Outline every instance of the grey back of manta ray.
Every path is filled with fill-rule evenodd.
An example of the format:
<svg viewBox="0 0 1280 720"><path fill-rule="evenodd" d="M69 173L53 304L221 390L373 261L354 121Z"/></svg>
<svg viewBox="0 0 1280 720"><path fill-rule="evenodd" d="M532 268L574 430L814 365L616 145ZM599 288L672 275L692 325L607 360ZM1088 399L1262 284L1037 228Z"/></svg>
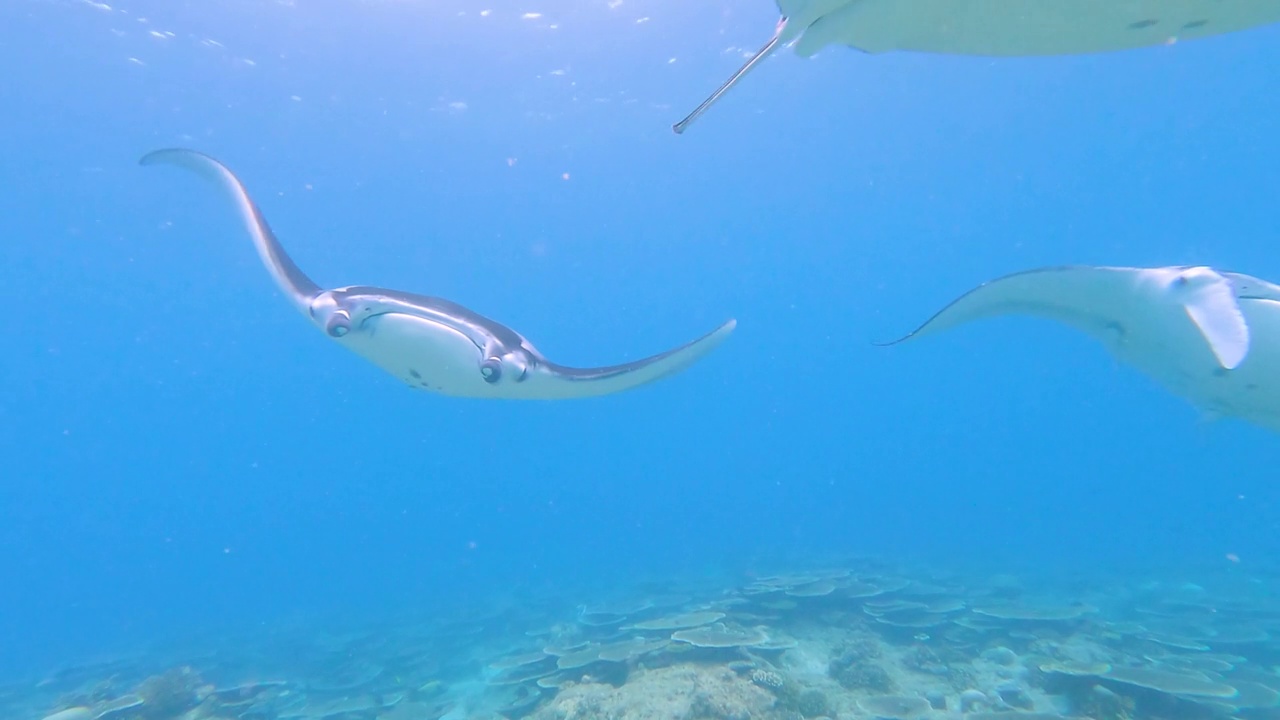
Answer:
<svg viewBox="0 0 1280 720"><path fill-rule="evenodd" d="M795 53L807 58L830 44L846 45L869 53L904 51L987 56L1035 56L1095 53L1153 46L1223 34L1280 22L1280 0L778 0L781 17L770 40L687 116L672 126L680 134L781 45L795 40Z"/></svg>
<svg viewBox="0 0 1280 720"><path fill-rule="evenodd" d="M802 56L810 56L829 44L841 44L870 53L902 51L988 56L1026 56L1080 54L1117 51L1203 38L1280 22L1280 4L1272 0L1073 0L1066 2L1047 0L823 0L780 0L780 12L799 19L792 35L801 37L794 50Z"/></svg>

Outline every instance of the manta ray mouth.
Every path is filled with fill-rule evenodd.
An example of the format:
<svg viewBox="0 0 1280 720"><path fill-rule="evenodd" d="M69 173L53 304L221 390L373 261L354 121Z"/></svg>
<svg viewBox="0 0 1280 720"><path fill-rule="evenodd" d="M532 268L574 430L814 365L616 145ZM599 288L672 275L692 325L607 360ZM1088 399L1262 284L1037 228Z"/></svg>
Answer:
<svg viewBox="0 0 1280 720"><path fill-rule="evenodd" d="M373 328L365 328L375 320L384 316L395 315L417 319L447 328L456 332L469 340L477 349L483 355L485 348L483 344L478 342L473 338L462 328L446 323L441 322L433 318L426 318L419 315L401 312L394 310L387 310L369 314L360 320L359 326L361 330L371 329Z"/></svg>
<svg viewBox="0 0 1280 720"><path fill-rule="evenodd" d="M404 314L391 311L384 311L382 312L372 313L362 318L360 322L360 328L364 330L366 325L371 323L375 319L388 315L399 314Z"/></svg>

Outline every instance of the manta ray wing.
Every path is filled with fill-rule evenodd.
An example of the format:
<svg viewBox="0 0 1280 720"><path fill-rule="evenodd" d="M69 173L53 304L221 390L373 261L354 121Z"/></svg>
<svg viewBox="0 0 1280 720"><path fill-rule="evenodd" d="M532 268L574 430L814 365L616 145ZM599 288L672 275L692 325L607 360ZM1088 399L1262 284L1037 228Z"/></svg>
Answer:
<svg viewBox="0 0 1280 720"><path fill-rule="evenodd" d="M724 342L736 326L736 321L729 320L713 331L684 345L644 359L620 365L592 368L576 368L560 365L544 360L539 372L532 374L530 378L516 387L521 397L533 399L562 399L587 397L611 394L637 387L675 374L689 367Z"/></svg>
<svg viewBox="0 0 1280 720"><path fill-rule="evenodd" d="M260 210L236 175L218 160L201 152L180 148L171 148L151 152L140 159L139 164L145 166L167 164L186 169L215 184L234 201L237 212L250 235L264 265L281 291L298 310L309 317L310 302L321 290L294 262L277 239Z"/></svg>
<svg viewBox="0 0 1280 720"><path fill-rule="evenodd" d="M1225 271L1219 271L1220 275L1231 281L1238 301L1245 300L1257 300L1280 301L1280 286L1265 280L1252 276L1240 273Z"/></svg>
<svg viewBox="0 0 1280 720"><path fill-rule="evenodd" d="M942 331L976 319L1012 314L1022 314L1050 318L1072 326L1108 343L1125 334L1128 328L1143 321L1146 303L1142 302L1139 285L1142 270L1138 268L1063 266L1018 272L984 283L955 300L908 335L883 345L890 345Z"/></svg>

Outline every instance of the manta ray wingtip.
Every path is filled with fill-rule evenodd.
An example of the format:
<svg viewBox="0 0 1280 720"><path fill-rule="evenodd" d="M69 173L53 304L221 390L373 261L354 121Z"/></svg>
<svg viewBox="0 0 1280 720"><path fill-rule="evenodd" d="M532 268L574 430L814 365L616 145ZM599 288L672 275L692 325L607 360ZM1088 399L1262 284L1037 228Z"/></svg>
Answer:
<svg viewBox="0 0 1280 720"><path fill-rule="evenodd" d="M722 343L730 336L737 326L737 319L730 318L717 327L682 347L681 350L695 346L699 346L703 348L703 352L708 352Z"/></svg>
<svg viewBox="0 0 1280 720"><path fill-rule="evenodd" d="M174 155L182 153L188 153L192 151L179 148L160 148L146 153L138 159L138 164L142 166L149 166L172 160Z"/></svg>
<svg viewBox="0 0 1280 720"><path fill-rule="evenodd" d="M727 336L733 332L737 325L737 319L730 318L713 329L705 333L700 339L692 342L696 343L711 338L722 338Z"/></svg>
<svg viewBox="0 0 1280 720"><path fill-rule="evenodd" d="M914 330L904 335L888 340L873 340L869 343L874 347L889 347L904 343L916 337L923 328L922 327Z"/></svg>

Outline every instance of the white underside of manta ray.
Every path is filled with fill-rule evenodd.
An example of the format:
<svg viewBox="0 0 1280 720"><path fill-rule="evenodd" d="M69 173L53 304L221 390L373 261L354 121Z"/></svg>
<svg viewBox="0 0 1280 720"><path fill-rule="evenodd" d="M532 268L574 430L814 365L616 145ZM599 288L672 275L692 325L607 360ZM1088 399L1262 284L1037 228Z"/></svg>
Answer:
<svg viewBox="0 0 1280 720"><path fill-rule="evenodd" d="M1030 56L1084 54L1152 46L1232 32L1280 21L1280 3L1275 0L777 0L781 16L772 39L691 114L672 127L679 134L778 46L795 40L795 53L808 58L828 45L844 45L870 53L901 51L987 56Z"/></svg>
<svg viewBox="0 0 1280 720"><path fill-rule="evenodd" d="M549 361L519 333L448 300L374 287L352 286L325 291L312 282L288 256L239 179L219 161L193 150L167 149L145 155L140 164L170 164L187 168L216 183L233 201L267 269L288 300L330 338L367 359L414 388L460 397L519 399L569 399L613 394L652 382L685 369L723 343L735 326L733 319L694 342L648 358L615 366L583 369L564 366Z"/></svg>
<svg viewBox="0 0 1280 720"><path fill-rule="evenodd" d="M999 278L979 286L948 305L911 334L891 344L924 337L976 319L1011 314L1021 314L1053 319L1074 327L1101 341L1119 360L1131 364L1212 416L1234 416L1280 431L1280 286L1251 276L1201 267L1128 268L1079 266L1036 269Z"/></svg>

